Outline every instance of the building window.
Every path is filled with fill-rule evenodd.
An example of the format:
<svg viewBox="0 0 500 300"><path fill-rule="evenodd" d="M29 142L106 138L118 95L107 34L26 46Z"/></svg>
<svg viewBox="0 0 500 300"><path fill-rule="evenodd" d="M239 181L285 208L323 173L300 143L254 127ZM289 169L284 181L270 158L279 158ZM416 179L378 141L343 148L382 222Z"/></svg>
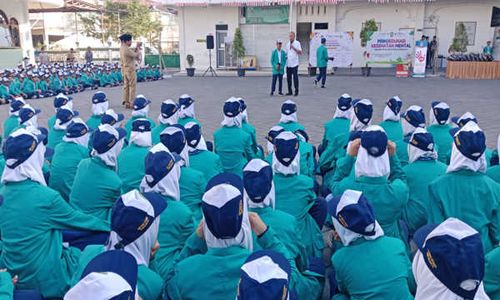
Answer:
<svg viewBox="0 0 500 300"><path fill-rule="evenodd" d="M328 23L315 23L314 26L314 30L328 30Z"/></svg>
<svg viewBox="0 0 500 300"><path fill-rule="evenodd" d="M323 14L326 15L327 13L327 7L325 4L323 7Z"/></svg>
<svg viewBox="0 0 500 300"><path fill-rule="evenodd" d="M13 47L20 47L20 38L19 25L18 21L14 18L11 18L10 21L9 25L9 29L11 37L11 43Z"/></svg>
<svg viewBox="0 0 500 300"><path fill-rule="evenodd" d="M9 21L5 13L1 10L0 11L0 47L12 47L11 33L10 32L9 25Z"/></svg>

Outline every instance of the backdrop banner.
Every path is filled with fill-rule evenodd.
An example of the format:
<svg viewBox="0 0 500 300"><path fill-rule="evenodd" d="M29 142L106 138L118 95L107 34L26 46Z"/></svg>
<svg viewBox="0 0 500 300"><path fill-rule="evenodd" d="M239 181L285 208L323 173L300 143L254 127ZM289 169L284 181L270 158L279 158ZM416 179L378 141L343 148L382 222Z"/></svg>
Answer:
<svg viewBox="0 0 500 300"><path fill-rule="evenodd" d="M367 43L366 49L367 61L368 64L407 64L411 62L413 53L414 35L410 32L373 32Z"/></svg>
<svg viewBox="0 0 500 300"><path fill-rule="evenodd" d="M331 59L332 56L335 60L328 62L328 67L347 67L351 65L353 60L353 32L312 32L311 36L309 52L309 62L312 67L316 67L317 64L316 59L316 49L320 46L322 37L326 38L326 46L328 50L328 54Z"/></svg>
<svg viewBox="0 0 500 300"><path fill-rule="evenodd" d="M427 45L426 41L425 43L421 41L417 41L415 46L415 50L413 66L413 72L412 76L415 77L425 77L426 69L427 49Z"/></svg>

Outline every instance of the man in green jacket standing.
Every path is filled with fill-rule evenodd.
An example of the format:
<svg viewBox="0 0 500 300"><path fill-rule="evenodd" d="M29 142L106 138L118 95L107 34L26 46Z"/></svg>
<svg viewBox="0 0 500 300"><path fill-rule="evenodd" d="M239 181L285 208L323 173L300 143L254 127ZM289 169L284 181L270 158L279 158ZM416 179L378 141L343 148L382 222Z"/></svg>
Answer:
<svg viewBox="0 0 500 300"><path fill-rule="evenodd" d="M314 82L316 86L321 79L321 88L325 88L327 65L329 59L328 55L328 51L325 45L326 41L326 38L322 37L321 40L321 44L317 49L316 53L317 61L317 66L319 69L319 73Z"/></svg>
<svg viewBox="0 0 500 300"><path fill-rule="evenodd" d="M276 81L278 81L278 94L283 96L282 89L282 83L284 71L286 64L286 52L282 48L282 42L279 38L276 42L276 49L274 49L271 56L272 72L272 84L271 91L270 95L273 96L276 88Z"/></svg>

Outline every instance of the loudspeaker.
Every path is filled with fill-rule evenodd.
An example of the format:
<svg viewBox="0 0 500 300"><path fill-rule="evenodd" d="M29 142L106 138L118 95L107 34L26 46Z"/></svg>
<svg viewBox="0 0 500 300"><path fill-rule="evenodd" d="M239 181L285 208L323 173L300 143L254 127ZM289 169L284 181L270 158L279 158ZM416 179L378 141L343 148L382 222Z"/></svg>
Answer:
<svg viewBox="0 0 500 300"><path fill-rule="evenodd" d="M214 49L214 39L213 35L207 35L206 38L206 48L209 49Z"/></svg>

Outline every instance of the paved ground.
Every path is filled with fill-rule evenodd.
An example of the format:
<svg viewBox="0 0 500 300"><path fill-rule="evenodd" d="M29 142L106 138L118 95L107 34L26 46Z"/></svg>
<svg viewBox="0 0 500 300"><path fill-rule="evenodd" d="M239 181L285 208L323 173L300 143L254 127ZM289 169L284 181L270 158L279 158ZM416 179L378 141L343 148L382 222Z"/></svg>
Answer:
<svg viewBox="0 0 500 300"><path fill-rule="evenodd" d="M346 92L357 98L370 98L375 106L374 118L377 123L381 120L385 100L394 95L398 95L403 99L405 108L413 104L423 106L427 114L432 100L442 100L448 102L452 109L452 115L460 115L466 111L470 111L477 116L480 125L486 133L488 145L494 148L500 129L500 81L483 81L449 80L438 78L415 79L411 78L403 79L386 76L361 77L347 76L328 77L327 89L313 88L311 77L300 77L301 88L299 97L292 97L298 104L298 120L305 125L313 143L317 143L322 139L323 123L332 117L337 97ZM189 93L197 100L196 105L197 118L203 123L205 136L211 140L213 131L218 128L222 117L222 103L231 96L242 96L248 104L250 122L256 126L259 143L264 143L263 138L269 128L279 121L280 113L280 104L288 98L279 96L269 97L270 77L253 77L239 78L235 77L201 78L172 77L156 82L138 84L138 93L142 93L153 101L150 116L157 117L161 102L168 98L177 99L182 93ZM85 120L90 114L90 102L92 90L74 95L74 105ZM30 104L43 110L40 119L40 124L45 124L49 116L53 114L52 99L30 100ZM111 107L128 115L130 111L124 111L121 106L121 96L122 88L104 88L103 90L111 100ZM3 120L8 114L8 106L0 106L0 119Z"/></svg>

